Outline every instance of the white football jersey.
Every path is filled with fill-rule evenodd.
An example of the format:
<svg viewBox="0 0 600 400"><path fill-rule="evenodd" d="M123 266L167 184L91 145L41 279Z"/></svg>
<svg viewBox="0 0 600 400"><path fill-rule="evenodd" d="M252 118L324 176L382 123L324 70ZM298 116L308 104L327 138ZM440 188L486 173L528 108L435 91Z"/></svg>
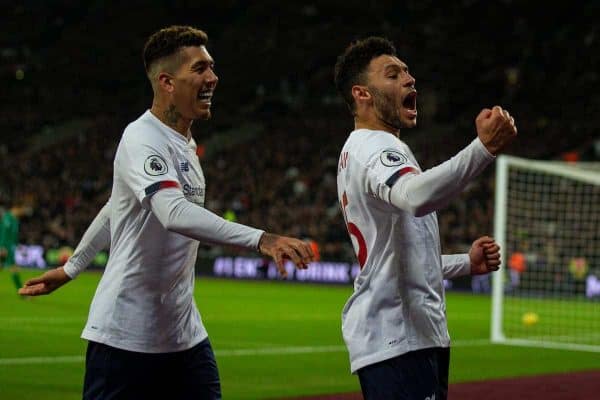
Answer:
<svg viewBox="0 0 600 400"><path fill-rule="evenodd" d="M115 155L113 187L110 202L110 222L111 248L109 260L92 302L87 323L82 334L82 338L131 351L153 353L173 352L188 349L208 337L193 297L194 285L194 267L199 242L183 235L166 230L150 210L149 198L160 189L179 186L187 200L203 206L205 195L205 180L196 152L196 145L193 139L189 140L163 123L148 110L125 129Z"/></svg>
<svg viewBox="0 0 600 400"><path fill-rule="evenodd" d="M354 282L354 292L345 305L342 315L342 333L350 353L351 371L415 350L432 347L448 347L450 343L446 320L443 284L444 269L449 277L468 273L470 269L468 255L442 256L436 212L418 218L390 204L390 192L392 187L413 174L421 174L421 169L409 147L397 137L388 132L360 129L352 132L343 147L339 160L337 182L338 194L345 220L361 269ZM474 142L472 152L480 152L483 145Z"/></svg>

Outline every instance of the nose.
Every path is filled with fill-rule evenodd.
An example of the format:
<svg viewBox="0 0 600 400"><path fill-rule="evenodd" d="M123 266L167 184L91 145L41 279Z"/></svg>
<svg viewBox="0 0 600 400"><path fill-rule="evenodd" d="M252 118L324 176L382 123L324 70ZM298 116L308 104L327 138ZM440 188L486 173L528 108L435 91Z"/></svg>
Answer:
<svg viewBox="0 0 600 400"><path fill-rule="evenodd" d="M406 71L405 77L405 81L404 85L410 87L415 86L416 82L415 78L407 72Z"/></svg>
<svg viewBox="0 0 600 400"><path fill-rule="evenodd" d="M208 77L207 79L208 83L211 87L215 87L217 84L219 80L218 76L217 76L212 68L211 70L210 68Z"/></svg>

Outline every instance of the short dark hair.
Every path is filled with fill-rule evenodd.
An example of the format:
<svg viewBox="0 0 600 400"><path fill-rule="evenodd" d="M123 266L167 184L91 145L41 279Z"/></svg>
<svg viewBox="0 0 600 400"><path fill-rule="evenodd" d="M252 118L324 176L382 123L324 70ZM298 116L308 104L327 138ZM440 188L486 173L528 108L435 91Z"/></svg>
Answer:
<svg viewBox="0 0 600 400"><path fill-rule="evenodd" d="M385 38L372 36L352 42L338 58L335 66L334 75L334 80L336 88L347 104L354 115L356 105L351 92L353 85L365 83L365 73L371 60L382 55L396 56L396 49L392 42Z"/></svg>
<svg viewBox="0 0 600 400"><path fill-rule="evenodd" d="M206 45L208 41L208 36L204 31L188 26L179 26L175 25L160 30L151 35L144 46L143 53L144 66L148 74L154 63L159 60L176 54L182 47L193 46L197 47Z"/></svg>

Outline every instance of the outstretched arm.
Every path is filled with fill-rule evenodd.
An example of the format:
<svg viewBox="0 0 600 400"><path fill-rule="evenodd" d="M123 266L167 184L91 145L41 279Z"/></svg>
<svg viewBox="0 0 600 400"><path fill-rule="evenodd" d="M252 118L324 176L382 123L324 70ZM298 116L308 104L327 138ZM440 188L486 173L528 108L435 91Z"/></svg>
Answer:
<svg viewBox="0 0 600 400"><path fill-rule="evenodd" d="M259 251L263 254L272 257L275 261L281 275L286 276L283 259L288 258L300 269L305 269L314 258L312 250L306 242L296 239L272 234L244 225L228 221L213 213L185 199L182 192L174 187L157 191L150 199L150 205L152 211L165 229L181 234L199 241L216 244L238 246Z"/></svg>
<svg viewBox="0 0 600 400"><path fill-rule="evenodd" d="M74 278L89 265L98 252L110 246L110 199L97 215L86 231L77 247L72 255L64 266L53 269L35 278L30 279L25 283L23 288L19 289L19 294L31 296L44 295L49 294Z"/></svg>

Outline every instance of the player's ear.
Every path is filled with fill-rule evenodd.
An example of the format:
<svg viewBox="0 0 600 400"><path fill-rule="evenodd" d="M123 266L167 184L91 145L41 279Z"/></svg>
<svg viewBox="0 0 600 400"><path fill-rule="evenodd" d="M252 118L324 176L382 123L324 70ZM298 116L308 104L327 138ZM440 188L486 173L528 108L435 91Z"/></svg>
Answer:
<svg viewBox="0 0 600 400"><path fill-rule="evenodd" d="M174 88L173 80L173 76L170 74L166 72L160 72L157 77L158 82L158 86L163 90L169 93L173 92Z"/></svg>
<svg viewBox="0 0 600 400"><path fill-rule="evenodd" d="M366 86L359 85L356 85L352 86L351 92L356 104L358 104L367 101L371 99L371 94Z"/></svg>

